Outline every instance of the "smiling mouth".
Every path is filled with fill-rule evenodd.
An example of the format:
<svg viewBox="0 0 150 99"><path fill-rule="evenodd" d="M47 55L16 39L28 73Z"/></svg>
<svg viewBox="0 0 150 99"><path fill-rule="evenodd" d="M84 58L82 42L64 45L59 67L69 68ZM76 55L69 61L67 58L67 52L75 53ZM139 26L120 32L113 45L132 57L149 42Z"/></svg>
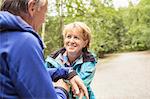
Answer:
<svg viewBox="0 0 150 99"><path fill-rule="evenodd" d="M76 48L76 46L72 46L74 45L70 46L68 44L68 48L72 50Z"/></svg>
<svg viewBox="0 0 150 99"><path fill-rule="evenodd" d="M69 47L69 49L74 49L76 47Z"/></svg>

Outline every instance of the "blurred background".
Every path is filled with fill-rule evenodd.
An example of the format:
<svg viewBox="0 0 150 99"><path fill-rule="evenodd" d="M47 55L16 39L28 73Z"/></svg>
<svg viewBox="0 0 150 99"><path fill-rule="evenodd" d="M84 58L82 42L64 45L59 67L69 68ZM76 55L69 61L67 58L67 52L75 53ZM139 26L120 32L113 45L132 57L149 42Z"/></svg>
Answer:
<svg viewBox="0 0 150 99"><path fill-rule="evenodd" d="M76 21L81 21L86 23L90 28L92 32L92 41L90 46L90 50L94 52L100 60L98 60L98 64L96 66L96 73L92 85L94 91L97 99L150 99L150 0L48 0L49 3L47 16L44 24L39 32L42 38L46 45L45 53L45 57L54 51L58 49L63 46L63 41L62 32L64 25ZM2 4L1 0L0 1L0 6Z"/></svg>
<svg viewBox="0 0 150 99"><path fill-rule="evenodd" d="M91 44L90 49L96 53L98 58L103 58L105 54L110 53L126 52L133 51L138 51L149 50L150 48L150 0L48 0L49 4L48 7L48 11L47 15L46 20L41 29L39 32L46 45L45 54L45 56L58 49L63 46L62 30L63 30L64 25L75 21L80 21L84 22L91 28L92 32L92 40ZM0 0L0 6L2 2L2 1L3 0Z"/></svg>
<svg viewBox="0 0 150 99"><path fill-rule="evenodd" d="M90 49L96 53L98 58L103 58L105 54L110 53L122 52L137 51L149 50L150 48L150 0L48 0L49 2L48 11L46 21L43 26L40 32L40 34L46 45L45 56L63 46L62 30L65 24L67 24L76 21L82 21L86 23L91 29L92 33L92 40Z"/></svg>

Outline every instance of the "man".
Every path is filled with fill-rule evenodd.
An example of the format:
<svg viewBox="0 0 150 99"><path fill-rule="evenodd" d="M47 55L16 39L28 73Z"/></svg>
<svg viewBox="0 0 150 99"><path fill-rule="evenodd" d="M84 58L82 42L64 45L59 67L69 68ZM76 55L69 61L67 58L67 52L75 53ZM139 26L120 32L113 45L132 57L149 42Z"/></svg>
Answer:
<svg viewBox="0 0 150 99"><path fill-rule="evenodd" d="M42 50L44 49L43 44L37 32L41 25L44 21L47 8L48 1L46 0L2 0L2 5L0 13L0 99L65 99L68 97L68 93L69 89L66 83L60 82L56 83L57 86L53 87L52 80L56 81L60 78L68 79L72 85L76 93L74 94L80 96L80 98L84 95L79 93L79 91L83 91L87 99L89 98L87 90L82 81L76 74L73 70L63 68L46 70L44 66L44 59ZM62 84L57 84L60 83Z"/></svg>

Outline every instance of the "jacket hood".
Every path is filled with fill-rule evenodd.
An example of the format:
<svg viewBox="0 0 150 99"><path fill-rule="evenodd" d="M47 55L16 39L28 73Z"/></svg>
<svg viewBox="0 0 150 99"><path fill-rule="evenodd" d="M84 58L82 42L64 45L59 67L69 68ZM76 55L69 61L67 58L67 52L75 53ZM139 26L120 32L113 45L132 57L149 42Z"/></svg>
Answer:
<svg viewBox="0 0 150 99"><path fill-rule="evenodd" d="M43 49L44 47L44 45L40 37L39 36L35 31L34 29L33 31L33 28L23 20L20 16L16 16L6 11L0 11L0 33L2 33L6 31L18 31L31 33L38 38L40 43Z"/></svg>

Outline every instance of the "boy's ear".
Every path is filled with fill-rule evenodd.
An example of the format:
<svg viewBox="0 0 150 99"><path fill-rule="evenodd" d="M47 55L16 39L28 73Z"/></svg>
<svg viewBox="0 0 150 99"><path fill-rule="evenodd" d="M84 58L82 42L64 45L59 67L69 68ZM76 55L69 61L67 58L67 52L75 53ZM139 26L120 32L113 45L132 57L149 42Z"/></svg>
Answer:
<svg viewBox="0 0 150 99"><path fill-rule="evenodd" d="M36 10L35 0L29 0L28 5L28 11L31 17L33 17L34 14Z"/></svg>

